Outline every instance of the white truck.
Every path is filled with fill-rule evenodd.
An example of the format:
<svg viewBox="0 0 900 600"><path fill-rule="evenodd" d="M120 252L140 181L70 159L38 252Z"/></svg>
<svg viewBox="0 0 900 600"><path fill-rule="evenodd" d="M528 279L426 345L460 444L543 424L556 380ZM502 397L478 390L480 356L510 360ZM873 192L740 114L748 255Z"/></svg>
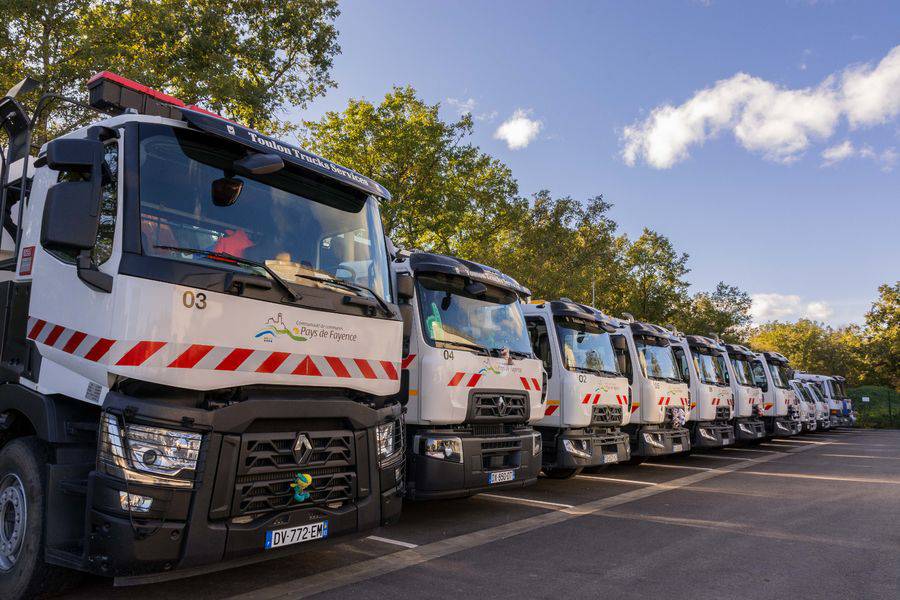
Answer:
<svg viewBox="0 0 900 600"><path fill-rule="evenodd" d="M802 380L798 380L806 391L810 398L812 398L816 406L817 430L821 431L825 431L832 428L829 403L821 396L817 387L812 382Z"/></svg>
<svg viewBox="0 0 900 600"><path fill-rule="evenodd" d="M620 428L629 423L631 414L627 379L620 373L610 336L615 329L607 316L593 308L564 299L550 301L533 301L523 308L534 354L542 360L547 377L547 399L542 417L532 424L541 433L543 444L543 471L550 478L562 478L573 476L582 470L630 460L630 439Z"/></svg>
<svg viewBox="0 0 900 600"><path fill-rule="evenodd" d="M745 346L737 344L725 344L728 359L725 363L729 373L734 401L734 415L733 422L735 443L751 443L763 439L766 435L765 423L763 419L763 391L753 380L752 365L755 359L754 352Z"/></svg>
<svg viewBox="0 0 900 600"><path fill-rule="evenodd" d="M481 491L525 486L535 483L541 469L541 436L528 424L543 415L546 390L541 361L533 355L522 308L531 292L511 278L490 267L448 256L418 251L400 252L392 263L404 322L403 387L407 402L408 476L407 494L411 499L438 499L470 496Z"/></svg>
<svg viewBox="0 0 900 600"><path fill-rule="evenodd" d="M640 462L648 457L666 455L688 451L691 447L690 432L685 426L689 415L690 397L688 385L683 379L672 350L672 345L678 342L678 338L661 326L636 321L628 315L625 319L609 319L616 329L612 336L613 346L616 352L620 372L628 378L631 409L631 421L623 429L630 437L632 462Z"/></svg>
<svg viewBox="0 0 900 600"><path fill-rule="evenodd" d="M795 376L798 379L815 387L828 405L832 427L849 426L853 423L851 417L852 411L851 401L846 397L844 390L844 378L803 372L797 372Z"/></svg>
<svg viewBox="0 0 900 600"><path fill-rule="evenodd" d="M799 400L800 416L801 420L802 432L812 432L817 430L818 421L817 416L817 408L815 400L810 396L808 391L802 381L793 378L790 383L792 389Z"/></svg>
<svg viewBox="0 0 900 600"><path fill-rule="evenodd" d="M185 576L286 555L347 534L357 534L397 519L402 504L404 453L399 399L402 322L394 304L379 201L390 196L381 185L348 169L105 71L89 81L91 105L111 116L50 141L39 150L34 169L10 181L10 166L25 159L33 130L41 125L27 118L13 91L0 101L1 124L9 138L2 175L2 210L12 258L2 263L0 290L0 597L11 600L54 591L75 570L115 578L117 584L141 583Z"/></svg>
<svg viewBox="0 0 900 600"><path fill-rule="evenodd" d="M683 376L690 383L690 410L687 427L691 430L691 448L715 448L733 444L735 437L731 422L734 400L726 364L726 352L724 346L713 338L697 335L682 336L676 333L679 339L672 347Z"/></svg>
<svg viewBox="0 0 900 600"><path fill-rule="evenodd" d="M790 386L791 372L787 358L777 352L762 352L756 354L756 361L752 364L754 380L763 392L763 418L766 425L767 436L774 437L784 437L796 435L801 431L801 425L799 407L799 401Z"/></svg>

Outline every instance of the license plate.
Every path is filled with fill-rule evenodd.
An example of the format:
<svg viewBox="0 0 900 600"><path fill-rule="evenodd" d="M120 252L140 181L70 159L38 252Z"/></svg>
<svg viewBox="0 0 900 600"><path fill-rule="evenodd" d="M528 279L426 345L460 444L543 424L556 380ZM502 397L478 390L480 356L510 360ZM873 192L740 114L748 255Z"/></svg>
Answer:
<svg viewBox="0 0 900 600"><path fill-rule="evenodd" d="M619 455L610 453L608 454L604 454L603 457L603 463L606 464L613 463L617 463L618 461L618 456Z"/></svg>
<svg viewBox="0 0 900 600"><path fill-rule="evenodd" d="M682 444L678 443L674 444L673 445L673 451L675 452L679 452L683 451L683 447Z"/></svg>
<svg viewBox="0 0 900 600"><path fill-rule="evenodd" d="M514 470L506 470L502 471L493 472L489 473L489 479L488 481L490 485L501 483L510 482L515 480L515 474Z"/></svg>
<svg viewBox="0 0 900 600"><path fill-rule="evenodd" d="M288 528L266 532L265 549L269 549L284 546L320 539L328 538L328 520L324 521Z"/></svg>

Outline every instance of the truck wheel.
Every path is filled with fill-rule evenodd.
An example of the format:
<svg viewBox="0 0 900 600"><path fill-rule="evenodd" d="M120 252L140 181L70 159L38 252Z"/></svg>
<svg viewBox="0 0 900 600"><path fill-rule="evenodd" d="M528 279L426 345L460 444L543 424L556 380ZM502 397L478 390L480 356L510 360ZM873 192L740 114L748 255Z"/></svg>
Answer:
<svg viewBox="0 0 900 600"><path fill-rule="evenodd" d="M576 468L565 469L567 468L552 468L544 470L545 475L549 478L554 479L568 479L576 475L580 470Z"/></svg>
<svg viewBox="0 0 900 600"><path fill-rule="evenodd" d="M0 451L0 598L15 600L40 597L45 594L59 592L76 579L73 572L44 563L44 500L46 496L46 475L47 447L34 437L26 437L13 440Z"/></svg>
<svg viewBox="0 0 900 600"><path fill-rule="evenodd" d="M630 459L624 463L630 465L639 465L645 462L647 458L642 456L636 456L632 455Z"/></svg>

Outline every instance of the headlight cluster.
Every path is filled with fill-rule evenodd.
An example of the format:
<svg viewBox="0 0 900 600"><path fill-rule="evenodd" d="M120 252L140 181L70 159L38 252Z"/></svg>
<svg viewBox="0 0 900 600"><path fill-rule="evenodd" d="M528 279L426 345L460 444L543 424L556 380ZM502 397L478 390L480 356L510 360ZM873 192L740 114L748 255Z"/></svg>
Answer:
<svg viewBox="0 0 900 600"><path fill-rule="evenodd" d="M542 437L540 433L536 431L532 432L533 443L532 452L533 456L538 456L542 451Z"/></svg>
<svg viewBox="0 0 900 600"><path fill-rule="evenodd" d="M401 419L380 424L376 426L376 441L378 457L380 465L384 466L389 462L402 454L403 449L404 427L403 419Z"/></svg>
<svg viewBox="0 0 900 600"><path fill-rule="evenodd" d="M579 458L590 459L592 455L591 441L583 439L574 440L570 439L563 439L563 446L568 453Z"/></svg>
<svg viewBox="0 0 900 600"><path fill-rule="evenodd" d="M463 453L462 442L459 437L449 437L423 436L418 438L418 453L431 458L446 460L452 462L463 463Z"/></svg>
<svg viewBox="0 0 900 600"><path fill-rule="evenodd" d="M98 466L99 470L126 480L155 485L178 487L191 487L196 471L202 439L202 434L140 425L121 425L118 417L110 413L102 413L98 456Z"/></svg>

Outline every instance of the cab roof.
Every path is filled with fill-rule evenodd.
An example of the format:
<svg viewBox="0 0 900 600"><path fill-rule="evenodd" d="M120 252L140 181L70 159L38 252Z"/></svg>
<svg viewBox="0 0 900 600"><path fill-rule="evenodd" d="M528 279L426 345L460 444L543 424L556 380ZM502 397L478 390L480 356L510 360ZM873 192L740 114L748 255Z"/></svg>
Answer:
<svg viewBox="0 0 900 600"><path fill-rule="evenodd" d="M409 254L409 266L415 275L422 273L436 273L463 277L508 291L512 292L524 299L531 295L531 291L520 284L513 278L491 267L463 259L450 256L422 251L414 251Z"/></svg>

